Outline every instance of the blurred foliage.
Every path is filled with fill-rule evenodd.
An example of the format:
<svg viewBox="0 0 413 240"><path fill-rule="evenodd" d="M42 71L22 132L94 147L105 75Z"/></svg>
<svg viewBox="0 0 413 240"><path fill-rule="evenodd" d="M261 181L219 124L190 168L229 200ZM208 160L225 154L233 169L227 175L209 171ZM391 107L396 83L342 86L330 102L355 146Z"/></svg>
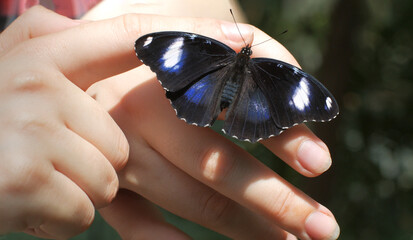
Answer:
<svg viewBox="0 0 413 240"><path fill-rule="evenodd" d="M380 239L413 240L413 43L413 22L410 17L413 10L413 1L404 0L314 0L310 1L288 0L241 0L241 4L250 22L276 38L291 51L303 68L326 84L336 97L341 108L339 118L318 128L316 123L314 130L324 139L331 150L334 165L327 173L314 179L305 178L296 173L262 146L238 142L237 143L295 185L333 211L341 227L341 239L349 240L358 239ZM222 236L164 211L167 220L186 232L195 239L227 239ZM115 232L98 217L91 229L74 239L119 239ZM0 239L36 239L22 234L14 234L0 237ZM287 28L289 33L276 36Z"/></svg>
<svg viewBox="0 0 413 240"><path fill-rule="evenodd" d="M413 239L413 127L411 123L413 118L413 22L410 17L413 10L413 1L367 0L362 1L340 0L333 1L323 0L303 1L293 0L275 1L267 0L246 1L241 2L251 23L273 36L287 28L289 32L276 38L291 51L305 70L315 75L330 88L341 106L340 117L327 125L333 125L333 138L326 139L332 153L333 167L321 180L303 179L295 184L333 211L341 227L341 239ZM334 73L326 74L326 66L332 67L348 77L335 84L336 79L324 79L319 77L334 77ZM327 52L350 44L345 60L340 62L341 55L332 56ZM344 62L343 66L335 66L327 62L337 63ZM289 180L289 176L282 175Z"/></svg>

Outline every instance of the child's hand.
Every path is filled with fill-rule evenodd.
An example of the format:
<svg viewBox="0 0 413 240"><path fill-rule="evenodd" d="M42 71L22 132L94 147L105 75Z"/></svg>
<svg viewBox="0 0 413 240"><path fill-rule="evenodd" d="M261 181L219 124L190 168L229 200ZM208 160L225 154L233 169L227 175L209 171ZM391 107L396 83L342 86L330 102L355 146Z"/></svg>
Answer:
<svg viewBox="0 0 413 240"><path fill-rule="evenodd" d="M128 64L118 67L106 60L110 54L95 45L95 41L102 41L101 37L94 35L91 29L77 27L80 23L58 15L41 7L35 7L30 10L13 22L0 36L0 194L0 235L12 231L23 231L37 236L51 238L68 238L86 229L92 223L95 208L107 205L115 197L118 187L117 171L125 165L128 156L129 146L123 133L105 110L84 92L93 82L128 69ZM113 42L108 41L105 48L109 48ZM131 52L133 38L127 51Z"/></svg>

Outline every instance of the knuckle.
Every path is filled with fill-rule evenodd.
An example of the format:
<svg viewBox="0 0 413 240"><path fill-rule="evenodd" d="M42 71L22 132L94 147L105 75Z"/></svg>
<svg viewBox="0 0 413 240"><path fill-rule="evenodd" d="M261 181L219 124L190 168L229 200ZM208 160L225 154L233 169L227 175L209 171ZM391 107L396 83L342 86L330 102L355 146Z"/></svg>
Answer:
<svg viewBox="0 0 413 240"><path fill-rule="evenodd" d="M119 171L120 170L125 166L129 157L129 144L125 136L121 130L119 130L117 134L116 141L116 146L115 151L116 151L112 164L115 170Z"/></svg>
<svg viewBox="0 0 413 240"><path fill-rule="evenodd" d="M123 132L119 126L109 114L109 113L99 106L94 109L96 118L100 120L107 131L104 135L110 136L109 140L105 144L100 150L104 155L111 165L116 171L121 170L125 166L129 156L129 144Z"/></svg>
<svg viewBox="0 0 413 240"><path fill-rule="evenodd" d="M85 216L82 220L81 222L80 220L80 228L82 232L90 227L94 219L94 213L93 208L92 210L88 210L85 215Z"/></svg>
<svg viewBox="0 0 413 240"><path fill-rule="evenodd" d="M39 186L43 186L49 181L49 177L44 168L34 163L37 160L30 158L18 156L8 158L13 164L8 165L8 169L2 172L2 178L7 178L7 181L2 181L1 190L0 191L6 193L10 195L28 195L38 190Z"/></svg>
<svg viewBox="0 0 413 240"><path fill-rule="evenodd" d="M75 220L76 222L77 227L77 231L73 231L79 233L84 231L90 227L94 219L94 210L93 206L91 206L89 202L85 201L80 201L76 207L78 207L73 212L78 215L74 215L79 217L79 219Z"/></svg>
<svg viewBox="0 0 413 240"><path fill-rule="evenodd" d="M48 10L44 7L38 4L31 7L26 11L18 18L16 19L15 24L18 24L22 26L29 25L33 20L46 13Z"/></svg>
<svg viewBox="0 0 413 240"><path fill-rule="evenodd" d="M9 29L11 29L19 33L12 40L30 39L34 38L33 33L33 20L45 15L50 15L50 13L56 14L55 13L42 6L38 4L32 7L31 7L20 16L14 21L12 23ZM0 44L0 51L10 50L10 43L14 43L17 41L3 43L3 40ZM0 41L1 39L5 36L0 36ZM4 30L7 31L8 29Z"/></svg>
<svg viewBox="0 0 413 240"><path fill-rule="evenodd" d="M85 161L87 159L90 161L89 166L95 165L94 174L89 175L89 184L85 185L85 189L84 190L91 200L96 207L103 207L109 204L113 200L116 195L119 186L119 182L115 171L112 166L109 162L104 155L99 152L95 151L86 151L84 157Z"/></svg>
<svg viewBox="0 0 413 240"><path fill-rule="evenodd" d="M23 114L17 116L13 119L15 128L18 132L30 135L41 133L43 134L51 132L50 128L51 129L53 124L45 119L40 118L34 114L30 113L21 113Z"/></svg>
<svg viewBox="0 0 413 240"><path fill-rule="evenodd" d="M228 198L215 191L210 193L203 196L200 201L201 212L200 217L201 215L201 222L207 225L217 227L221 227L226 225L230 219L231 210L234 203Z"/></svg>
<svg viewBox="0 0 413 240"><path fill-rule="evenodd" d="M274 216L281 221L285 220L284 219L288 218L288 215L292 213L291 212L292 208L294 208L294 200L295 202L296 195L293 191L286 190L279 192L279 193L275 199L275 201L272 205L272 211Z"/></svg>
<svg viewBox="0 0 413 240"><path fill-rule="evenodd" d="M105 206L111 203L112 201L115 197L117 193L119 186L119 182L115 172L108 177L107 182L108 182L106 191L103 197L103 203L101 203Z"/></svg>
<svg viewBox="0 0 413 240"><path fill-rule="evenodd" d="M26 21L28 18L29 20L33 18L43 14L48 11L46 8L41 5L36 5L30 8L22 14L22 17L24 17Z"/></svg>
<svg viewBox="0 0 413 240"><path fill-rule="evenodd" d="M85 196L80 196L73 198L66 196L61 202L49 201L47 205L48 209L42 216L42 224L35 224L35 228L46 230L54 230L52 233L54 239L68 239L83 232L90 227L94 219L95 213L95 209L90 200ZM38 210L36 210L30 214L35 216L39 216ZM47 206L42 204L41 208L45 208Z"/></svg>
<svg viewBox="0 0 413 240"><path fill-rule="evenodd" d="M129 38L137 38L141 32L141 27L142 23L149 24L148 22L142 20L143 16L138 14L133 14L129 13L121 16L117 19L119 20L115 22L116 28L114 29L121 29L128 39Z"/></svg>
<svg viewBox="0 0 413 240"><path fill-rule="evenodd" d="M45 78L42 73L38 70L26 70L15 75L11 82L12 86L13 89L17 91L26 92L34 92L42 90L47 88L48 85Z"/></svg>
<svg viewBox="0 0 413 240"><path fill-rule="evenodd" d="M201 174L205 180L215 185L219 185L225 183L228 178L232 175L236 166L235 153L228 148L222 148L215 146L213 146L201 153L200 160L199 159L200 164L200 168Z"/></svg>

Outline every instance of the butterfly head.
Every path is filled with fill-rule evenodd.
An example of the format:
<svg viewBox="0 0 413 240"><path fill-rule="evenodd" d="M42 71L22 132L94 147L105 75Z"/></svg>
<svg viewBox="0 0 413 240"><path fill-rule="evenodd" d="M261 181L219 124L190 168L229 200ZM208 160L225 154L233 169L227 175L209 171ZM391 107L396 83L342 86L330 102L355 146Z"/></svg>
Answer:
<svg viewBox="0 0 413 240"><path fill-rule="evenodd" d="M249 45L247 45L241 49L240 53L243 54L247 55L248 57L252 55L252 53L251 46Z"/></svg>

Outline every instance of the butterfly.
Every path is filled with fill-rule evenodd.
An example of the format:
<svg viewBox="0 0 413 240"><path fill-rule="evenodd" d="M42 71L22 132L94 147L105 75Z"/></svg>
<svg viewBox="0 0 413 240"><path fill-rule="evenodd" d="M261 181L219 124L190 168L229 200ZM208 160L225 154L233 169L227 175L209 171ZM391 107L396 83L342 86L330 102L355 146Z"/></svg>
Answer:
<svg viewBox="0 0 413 240"><path fill-rule="evenodd" d="M154 72L166 92L166 96L170 101L178 117L190 124L206 127L211 126L222 111L227 108L223 129L224 133L240 140L255 142L274 136L295 125L309 121L315 121L320 122L329 121L337 116L339 111L338 105L332 94L316 79L293 65L275 59L265 58L251 58L252 53L251 46L247 45L238 53L225 44L211 38L193 33L172 31L149 33L136 40L135 51L138 58Z"/></svg>

